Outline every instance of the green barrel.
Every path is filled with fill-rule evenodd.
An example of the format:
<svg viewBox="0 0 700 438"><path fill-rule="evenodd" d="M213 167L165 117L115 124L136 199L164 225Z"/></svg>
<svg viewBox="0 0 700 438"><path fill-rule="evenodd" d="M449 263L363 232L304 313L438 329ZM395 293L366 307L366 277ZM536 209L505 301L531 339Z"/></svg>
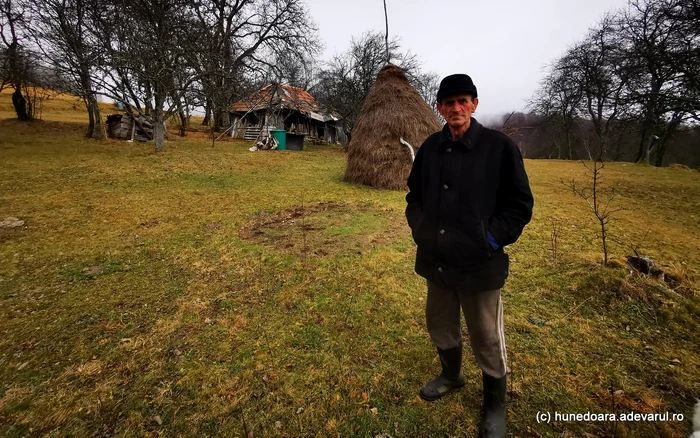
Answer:
<svg viewBox="0 0 700 438"><path fill-rule="evenodd" d="M279 142L277 150L286 150L286 131L284 130L270 130L271 135Z"/></svg>

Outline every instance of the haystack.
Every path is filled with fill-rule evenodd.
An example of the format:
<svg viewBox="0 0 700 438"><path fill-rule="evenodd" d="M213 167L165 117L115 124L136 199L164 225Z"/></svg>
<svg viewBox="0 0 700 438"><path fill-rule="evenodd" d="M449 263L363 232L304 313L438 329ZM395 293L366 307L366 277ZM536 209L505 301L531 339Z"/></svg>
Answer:
<svg viewBox="0 0 700 438"><path fill-rule="evenodd" d="M382 189L406 190L406 182L412 166L412 158L409 148L400 142L401 137L417 150L428 136L442 128L441 124L433 111L420 95L409 83L404 71L395 65L387 64L379 73L376 81L368 93L353 129L351 141L348 145L348 160L344 181L366 185Z"/></svg>

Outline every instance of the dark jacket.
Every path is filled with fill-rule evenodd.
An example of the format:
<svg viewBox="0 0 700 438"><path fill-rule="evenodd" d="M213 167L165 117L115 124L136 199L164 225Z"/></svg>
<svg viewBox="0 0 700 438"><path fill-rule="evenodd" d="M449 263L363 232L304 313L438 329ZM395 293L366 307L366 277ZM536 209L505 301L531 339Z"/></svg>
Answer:
<svg viewBox="0 0 700 438"><path fill-rule="evenodd" d="M458 141L453 141L448 126L429 137L418 150L408 181L406 218L418 248L415 269L418 274L444 287L455 287L468 291L492 290L501 288L507 279L509 260L502 248L516 241L531 218L534 202L520 151L514 142L501 132L485 128L472 117L469 129ZM487 233L491 233L500 246L496 251L488 243Z"/></svg>

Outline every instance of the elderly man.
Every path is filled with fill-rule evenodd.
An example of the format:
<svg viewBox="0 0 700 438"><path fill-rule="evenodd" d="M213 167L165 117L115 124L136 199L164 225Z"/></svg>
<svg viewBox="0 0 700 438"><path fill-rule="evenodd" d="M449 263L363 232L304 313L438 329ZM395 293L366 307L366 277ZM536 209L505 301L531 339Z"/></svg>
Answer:
<svg viewBox="0 0 700 438"><path fill-rule="evenodd" d="M532 217L533 199L521 154L516 144L503 133L483 127L471 116L478 106L477 90L470 77L463 73L443 78L437 96L437 108L447 122L442 130L428 137L418 151L408 181L406 216L417 246L415 271L427 280L426 321L431 340L437 349L442 367L441 375L424 385L420 392L422 398L428 401L436 400L452 390L464 386L465 378L461 372L462 344L460 306L464 313L472 350L483 375L483 406L479 437L505 437L506 355L501 290L508 275L509 259L503 248L516 241Z"/></svg>

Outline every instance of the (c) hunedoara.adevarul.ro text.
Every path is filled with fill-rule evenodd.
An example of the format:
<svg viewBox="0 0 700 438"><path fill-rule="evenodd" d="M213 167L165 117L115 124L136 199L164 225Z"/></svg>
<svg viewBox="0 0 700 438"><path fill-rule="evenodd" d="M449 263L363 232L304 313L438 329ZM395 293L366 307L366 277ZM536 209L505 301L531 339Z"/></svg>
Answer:
<svg viewBox="0 0 700 438"><path fill-rule="evenodd" d="M640 413L636 412L614 413L597 413L593 412L579 413L564 413L556 411L552 413L548 411L539 411L537 414L537 423L566 422L670 422L680 422L684 421L684 415L679 413L663 412L665 413Z"/></svg>

